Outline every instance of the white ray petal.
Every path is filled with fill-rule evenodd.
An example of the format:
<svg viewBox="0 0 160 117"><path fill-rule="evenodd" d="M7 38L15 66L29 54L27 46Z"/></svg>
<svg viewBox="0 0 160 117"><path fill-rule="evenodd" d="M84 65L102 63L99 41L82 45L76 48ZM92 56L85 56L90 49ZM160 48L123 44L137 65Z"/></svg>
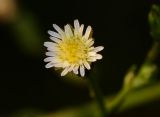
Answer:
<svg viewBox="0 0 160 117"><path fill-rule="evenodd" d="M48 47L47 50L52 51L54 52L59 51L59 48L54 46L50 46L52 47Z"/></svg>
<svg viewBox="0 0 160 117"><path fill-rule="evenodd" d="M75 65L74 64L69 67L69 71L70 73L73 69Z"/></svg>
<svg viewBox="0 0 160 117"><path fill-rule="evenodd" d="M58 53L56 52L60 52L60 48L59 48L55 46L50 46L52 47L47 47L47 50L53 52Z"/></svg>
<svg viewBox="0 0 160 117"><path fill-rule="evenodd" d="M66 61L64 61L63 64L63 68L65 68L69 66L70 64Z"/></svg>
<svg viewBox="0 0 160 117"><path fill-rule="evenodd" d="M73 69L73 72L76 74L78 74L78 70L79 66L75 66Z"/></svg>
<svg viewBox="0 0 160 117"><path fill-rule="evenodd" d="M57 53L53 52L46 52L46 54L45 52L46 56L54 56L52 57L57 56Z"/></svg>
<svg viewBox="0 0 160 117"><path fill-rule="evenodd" d="M69 71L69 67L67 67L61 72L61 76L65 76Z"/></svg>
<svg viewBox="0 0 160 117"><path fill-rule="evenodd" d="M44 46L47 47L57 47L57 44L52 42L44 42Z"/></svg>
<svg viewBox="0 0 160 117"><path fill-rule="evenodd" d="M49 30L48 33L49 34L54 37L58 38L62 38L59 34L53 31Z"/></svg>
<svg viewBox="0 0 160 117"><path fill-rule="evenodd" d="M58 25L54 24L53 25L53 26L58 33L62 35L64 34L64 32Z"/></svg>
<svg viewBox="0 0 160 117"><path fill-rule="evenodd" d="M54 67L63 67L63 64L61 63L54 63Z"/></svg>
<svg viewBox="0 0 160 117"><path fill-rule="evenodd" d="M82 65L83 63L83 61L81 59L79 62L79 65Z"/></svg>
<svg viewBox="0 0 160 117"><path fill-rule="evenodd" d="M62 41L58 38L54 37L51 36L50 39L55 42L58 43Z"/></svg>
<svg viewBox="0 0 160 117"><path fill-rule="evenodd" d="M84 61L84 65L89 71L90 67L90 66L88 62L86 61Z"/></svg>
<svg viewBox="0 0 160 117"><path fill-rule="evenodd" d="M50 62L57 63L62 63L62 61L56 57L54 57L54 59Z"/></svg>
<svg viewBox="0 0 160 117"><path fill-rule="evenodd" d="M50 63L52 62L48 63L45 65L45 68L50 68L54 66L54 63Z"/></svg>
<svg viewBox="0 0 160 117"><path fill-rule="evenodd" d="M90 62L95 62L96 60L96 58L94 57L90 57L86 60Z"/></svg>
<svg viewBox="0 0 160 117"><path fill-rule="evenodd" d="M61 60L56 57L48 57L44 59L44 62L48 62L57 63L61 63Z"/></svg>
<svg viewBox="0 0 160 117"><path fill-rule="evenodd" d="M90 35L92 29L91 26L88 26L85 33L84 38L84 39L88 39Z"/></svg>
<svg viewBox="0 0 160 117"><path fill-rule="evenodd" d="M91 56L95 56L96 54L96 52L92 51L87 53L89 54L87 55Z"/></svg>
<svg viewBox="0 0 160 117"><path fill-rule="evenodd" d="M91 42L92 41L94 40L91 38L87 40L86 39L86 43L88 46Z"/></svg>
<svg viewBox="0 0 160 117"><path fill-rule="evenodd" d="M80 74L83 78L85 74L84 66L82 64L80 67Z"/></svg>
<svg viewBox="0 0 160 117"><path fill-rule="evenodd" d="M80 25L78 20L76 20L78 19L74 20L74 26L76 31L79 32Z"/></svg>
<svg viewBox="0 0 160 117"><path fill-rule="evenodd" d="M79 29L79 35L82 36L83 34L84 25L82 24Z"/></svg>
<svg viewBox="0 0 160 117"><path fill-rule="evenodd" d="M46 49L49 51L59 51L58 45L56 43L50 42L44 42L44 46L48 48Z"/></svg>
<svg viewBox="0 0 160 117"><path fill-rule="evenodd" d="M49 62L53 60L55 58L53 57L48 57L44 59L44 62Z"/></svg>
<svg viewBox="0 0 160 117"><path fill-rule="evenodd" d="M92 51L94 50L94 47L91 47L87 50Z"/></svg>
<svg viewBox="0 0 160 117"><path fill-rule="evenodd" d="M95 58L96 56L96 59L102 59L102 55L100 54L96 54Z"/></svg>
<svg viewBox="0 0 160 117"><path fill-rule="evenodd" d="M88 45L90 48L94 43L94 41L91 41Z"/></svg>
<svg viewBox="0 0 160 117"><path fill-rule="evenodd" d="M97 46L99 47L95 47L93 50L94 52L98 52L104 49L104 47L102 46Z"/></svg>
<svg viewBox="0 0 160 117"><path fill-rule="evenodd" d="M65 34L67 38L69 38L73 36L73 33L71 29L70 25L67 24L64 28L65 28Z"/></svg>

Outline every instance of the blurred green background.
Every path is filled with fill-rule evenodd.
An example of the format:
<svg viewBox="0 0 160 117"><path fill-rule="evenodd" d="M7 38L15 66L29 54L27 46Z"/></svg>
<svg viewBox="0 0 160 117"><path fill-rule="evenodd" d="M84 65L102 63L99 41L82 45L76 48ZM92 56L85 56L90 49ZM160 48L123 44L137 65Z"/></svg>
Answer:
<svg viewBox="0 0 160 117"><path fill-rule="evenodd" d="M113 0L115 1L107 0L41 0L37 1L29 0L0 0L0 40L1 38L0 47L1 51L0 64L1 69L0 72L0 117L5 117L13 115L22 111L48 113L70 106L76 106L83 104L91 100L88 87L85 79L77 79L68 80L64 77L61 78L53 69L44 69L45 64L44 61L46 48L42 46L44 41L49 41L47 30L52 29L52 24L55 23L62 27L68 23L73 24L73 19L79 19L80 23L84 23L85 26L90 25L93 27L93 36L95 39L95 45L102 45L106 48L102 51L103 59L95 63L96 69L96 76L98 77L98 81L105 96L111 95L117 92L121 89L123 81L123 77L130 66L134 64L141 65L145 57L153 42L153 41L150 35L150 30L148 22L148 14L152 4L158 3L158 0ZM160 99L153 102L125 112L124 112L115 116L126 117L145 116L147 117L160 115L159 113L160 109Z"/></svg>

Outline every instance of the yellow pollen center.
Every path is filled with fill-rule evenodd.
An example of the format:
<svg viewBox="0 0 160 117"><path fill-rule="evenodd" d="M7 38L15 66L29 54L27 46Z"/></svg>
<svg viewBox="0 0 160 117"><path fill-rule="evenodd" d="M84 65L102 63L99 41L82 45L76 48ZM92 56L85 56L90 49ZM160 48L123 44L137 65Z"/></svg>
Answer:
<svg viewBox="0 0 160 117"><path fill-rule="evenodd" d="M88 48L85 43L84 40L80 39L82 38L77 38L73 37L73 38L63 40L60 44L59 42L60 51L60 55L59 53L60 59L61 59L70 63L71 64L76 64L76 63L78 64L80 60L85 60L87 57Z"/></svg>

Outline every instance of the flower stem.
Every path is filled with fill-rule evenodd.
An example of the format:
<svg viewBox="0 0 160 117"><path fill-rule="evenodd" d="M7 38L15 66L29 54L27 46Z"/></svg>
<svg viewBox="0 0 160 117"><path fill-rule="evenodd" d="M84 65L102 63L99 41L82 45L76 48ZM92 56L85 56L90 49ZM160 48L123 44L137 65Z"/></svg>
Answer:
<svg viewBox="0 0 160 117"><path fill-rule="evenodd" d="M152 46L148 53L148 54L146 58L145 63L153 63L155 60L155 58L156 60L158 56L160 51L160 43L155 41Z"/></svg>
<svg viewBox="0 0 160 117"><path fill-rule="evenodd" d="M109 113L110 115L114 115L118 110L119 109L121 104L123 104L124 101L126 97L129 92L129 88L123 88L118 94L115 98L114 101L113 99L109 106L108 109L109 107Z"/></svg>
<svg viewBox="0 0 160 117"><path fill-rule="evenodd" d="M94 94L94 96L101 111L101 113L102 117L106 117L107 116L107 112L104 101L102 93L100 90L99 85L98 85L96 80L95 77L89 77L89 80L88 78L91 88L91 90Z"/></svg>

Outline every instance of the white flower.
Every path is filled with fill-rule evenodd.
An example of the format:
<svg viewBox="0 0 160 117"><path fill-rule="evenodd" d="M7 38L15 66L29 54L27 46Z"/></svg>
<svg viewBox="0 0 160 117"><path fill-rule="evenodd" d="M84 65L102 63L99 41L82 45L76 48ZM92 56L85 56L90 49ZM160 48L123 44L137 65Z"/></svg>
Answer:
<svg viewBox="0 0 160 117"><path fill-rule="evenodd" d="M84 24L80 25L78 20L74 20L74 28L73 28L68 24L64 26L64 30L63 30L58 26L55 24L53 24L53 26L57 32L51 31L49 29L48 33L50 34L50 39L54 42L44 42L44 46L47 47L48 52L46 52L46 54L48 57L43 60L46 62L50 62L44 67L48 68L53 67L61 68L64 70L61 72L61 76L63 76L72 71L76 74L81 73L79 74L83 77L85 74L85 68L90 69L90 66L91 62L94 62L99 59L102 59L102 55L96 53L104 49L104 47L102 46L95 47L93 46L94 42L93 38L91 36L91 30L92 32L91 26L88 26L84 34L83 35Z"/></svg>

